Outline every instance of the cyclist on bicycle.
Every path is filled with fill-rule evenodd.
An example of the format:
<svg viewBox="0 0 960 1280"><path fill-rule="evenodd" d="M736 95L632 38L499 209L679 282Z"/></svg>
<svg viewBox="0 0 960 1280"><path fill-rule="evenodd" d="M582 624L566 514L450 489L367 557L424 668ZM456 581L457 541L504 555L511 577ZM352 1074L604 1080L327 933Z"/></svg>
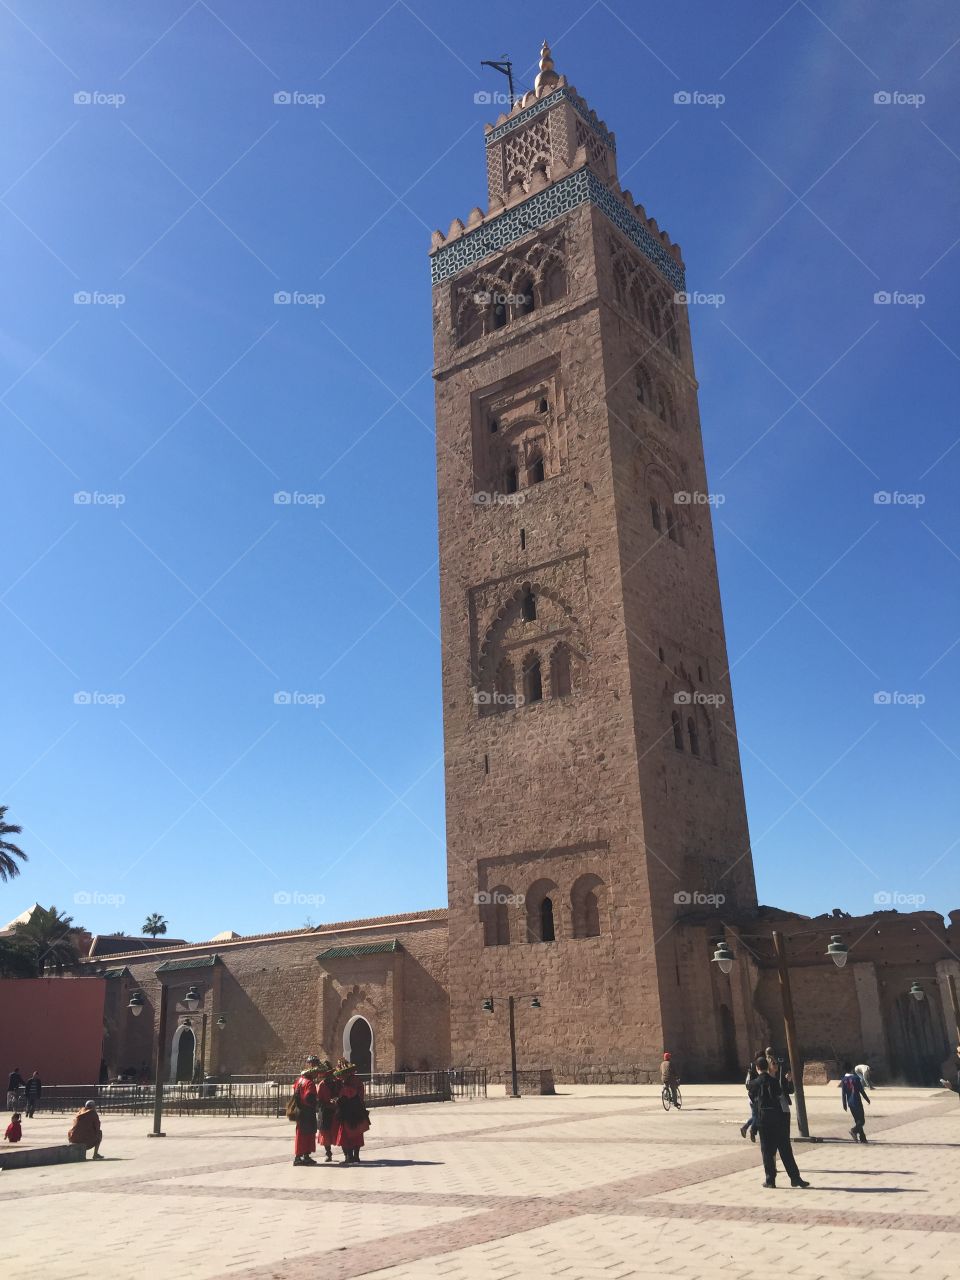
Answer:
<svg viewBox="0 0 960 1280"><path fill-rule="evenodd" d="M677 1103L677 1088L679 1084L679 1077L674 1066L670 1052L665 1052L660 1066L661 1080L663 1085L670 1090L671 1100L675 1106Z"/></svg>

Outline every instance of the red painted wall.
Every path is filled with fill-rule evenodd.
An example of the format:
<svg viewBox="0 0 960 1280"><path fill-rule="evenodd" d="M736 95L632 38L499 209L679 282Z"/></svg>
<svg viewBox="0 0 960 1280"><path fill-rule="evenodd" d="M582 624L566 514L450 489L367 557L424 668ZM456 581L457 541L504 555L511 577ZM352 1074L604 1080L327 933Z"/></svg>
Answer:
<svg viewBox="0 0 960 1280"><path fill-rule="evenodd" d="M38 978L34 979L0 979L0 1096L5 1091L8 1074L17 1066L25 1080L37 1069L44 1084L90 1084L98 1082L102 1051L105 981L97 978Z"/></svg>

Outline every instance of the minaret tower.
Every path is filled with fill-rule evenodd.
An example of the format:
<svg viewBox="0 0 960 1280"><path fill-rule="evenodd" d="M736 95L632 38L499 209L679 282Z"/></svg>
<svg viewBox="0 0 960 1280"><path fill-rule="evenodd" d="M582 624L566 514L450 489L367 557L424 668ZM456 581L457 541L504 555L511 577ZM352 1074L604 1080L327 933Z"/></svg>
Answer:
<svg viewBox="0 0 960 1280"><path fill-rule="evenodd" d="M665 1047L682 1047L686 1072L706 1071L730 1045L729 1001L708 955L687 944L682 918L720 894L728 917L755 909L756 897L729 678L680 250L619 184L615 136L557 71L545 43L534 88L486 130L488 205L434 235L431 250L434 321L453 1060L500 1068L507 1060L501 996L537 993L542 1008L519 1005L521 1065L553 1067L559 1079L632 1079L655 1070Z"/></svg>

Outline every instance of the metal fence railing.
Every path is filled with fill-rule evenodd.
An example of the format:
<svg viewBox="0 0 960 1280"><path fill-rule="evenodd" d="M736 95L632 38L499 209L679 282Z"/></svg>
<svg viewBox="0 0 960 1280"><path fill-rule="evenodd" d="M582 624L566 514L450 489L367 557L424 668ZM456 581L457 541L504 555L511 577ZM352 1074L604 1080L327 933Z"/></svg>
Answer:
<svg viewBox="0 0 960 1280"><path fill-rule="evenodd" d="M169 1083L163 1085L163 1110L165 1114L185 1115L190 1114L251 1116L282 1116L297 1075L291 1074L258 1079L207 1080L202 1083ZM486 1097L487 1075L483 1068L457 1068L434 1071L383 1073L363 1076L368 1107L385 1106ZM64 1113L77 1111L91 1098L102 1114L152 1114L156 1091L152 1084L113 1084L102 1085L44 1085L36 1109L38 1113ZM15 1099L11 1093L6 1096L7 1110L26 1110L26 1102L21 1092Z"/></svg>

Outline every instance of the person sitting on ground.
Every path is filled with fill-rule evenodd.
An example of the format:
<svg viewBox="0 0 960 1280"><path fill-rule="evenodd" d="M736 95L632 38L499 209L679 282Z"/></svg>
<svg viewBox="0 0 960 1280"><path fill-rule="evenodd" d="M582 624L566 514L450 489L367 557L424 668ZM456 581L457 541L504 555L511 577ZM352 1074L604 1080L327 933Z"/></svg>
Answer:
<svg viewBox="0 0 960 1280"><path fill-rule="evenodd" d="M665 1052L660 1067L661 1081L664 1086L669 1088L671 1100L675 1106L677 1099L677 1090L679 1083L679 1076L677 1072L670 1052Z"/></svg>
<svg viewBox="0 0 960 1280"><path fill-rule="evenodd" d="M22 1136L21 1113L14 1112L8 1125L5 1132L4 1139L12 1144L16 1144L21 1140Z"/></svg>
<svg viewBox="0 0 960 1280"><path fill-rule="evenodd" d="M76 1113L73 1124L69 1130L67 1135L69 1143L83 1146L88 1152L92 1147L94 1160L103 1159L99 1152L100 1145L102 1140L102 1133L99 1115L96 1110L96 1101L91 1099Z"/></svg>

